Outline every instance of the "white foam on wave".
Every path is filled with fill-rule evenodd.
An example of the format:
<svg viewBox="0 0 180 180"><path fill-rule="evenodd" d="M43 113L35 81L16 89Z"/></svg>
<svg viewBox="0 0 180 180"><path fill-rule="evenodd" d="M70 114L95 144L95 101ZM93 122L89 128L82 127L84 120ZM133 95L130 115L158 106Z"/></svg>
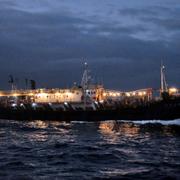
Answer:
<svg viewBox="0 0 180 180"><path fill-rule="evenodd" d="M157 124L158 123L164 125L179 125L180 127L180 119L177 119L173 120L146 120L134 121L130 121L136 124L149 124L149 123L153 124Z"/></svg>
<svg viewBox="0 0 180 180"><path fill-rule="evenodd" d="M111 120L101 121L104 122L110 123L115 122L131 122L131 123L143 125L144 124L155 124L170 125L176 125L180 126L180 119L177 119L173 120L134 120L136 121L130 120ZM102 122L100 121L95 121L97 122L91 121L73 121L70 123L77 124L90 124L98 122Z"/></svg>

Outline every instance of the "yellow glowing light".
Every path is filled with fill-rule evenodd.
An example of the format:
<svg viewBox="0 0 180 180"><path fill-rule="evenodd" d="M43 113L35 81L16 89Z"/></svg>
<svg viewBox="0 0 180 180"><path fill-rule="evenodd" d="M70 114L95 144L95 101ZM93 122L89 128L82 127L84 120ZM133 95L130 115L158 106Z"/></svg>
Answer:
<svg viewBox="0 0 180 180"><path fill-rule="evenodd" d="M143 95L146 95L146 92L144 90Z"/></svg>
<svg viewBox="0 0 180 180"><path fill-rule="evenodd" d="M55 95L57 95L57 96L61 94L62 93L56 92Z"/></svg>
<svg viewBox="0 0 180 180"><path fill-rule="evenodd" d="M130 97L132 95L130 93L126 93L126 96Z"/></svg>
<svg viewBox="0 0 180 180"><path fill-rule="evenodd" d="M47 94L45 93L40 93L36 95L40 97L43 98L47 96Z"/></svg>
<svg viewBox="0 0 180 180"><path fill-rule="evenodd" d="M134 96L137 94L134 92L131 94Z"/></svg>
<svg viewBox="0 0 180 180"><path fill-rule="evenodd" d="M143 92L139 92L138 95L141 96L143 95Z"/></svg>
<svg viewBox="0 0 180 180"><path fill-rule="evenodd" d="M32 93L27 94L30 96L31 96L35 95Z"/></svg>
<svg viewBox="0 0 180 180"><path fill-rule="evenodd" d="M103 92L103 96L106 96L108 94L104 93Z"/></svg>
<svg viewBox="0 0 180 180"><path fill-rule="evenodd" d="M15 96L15 97L19 95L15 93L11 95L14 96Z"/></svg>
<svg viewBox="0 0 180 180"><path fill-rule="evenodd" d="M177 93L178 91L178 89L173 87L174 88L170 88L169 91L169 93Z"/></svg>

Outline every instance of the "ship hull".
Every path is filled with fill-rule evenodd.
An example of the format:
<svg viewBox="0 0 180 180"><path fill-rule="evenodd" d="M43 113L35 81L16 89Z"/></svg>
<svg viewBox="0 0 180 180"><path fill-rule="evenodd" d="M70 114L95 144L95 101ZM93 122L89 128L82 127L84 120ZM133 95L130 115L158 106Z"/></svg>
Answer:
<svg viewBox="0 0 180 180"><path fill-rule="evenodd" d="M130 106L114 105L114 106L110 108L104 107L102 106L95 110L92 109L88 110L82 110L84 109L78 110L68 109L64 111L65 110L55 110L49 107L41 108L37 109L29 108L23 109L25 108L20 108L14 109L5 107L1 107L0 110L0 119L26 120L35 120L39 119L44 120L48 120L71 121L91 121L114 120L151 120L155 119L166 120L170 120L180 118L180 99L175 99L177 100L169 100L150 103L146 104L142 104L134 107L135 106Z"/></svg>

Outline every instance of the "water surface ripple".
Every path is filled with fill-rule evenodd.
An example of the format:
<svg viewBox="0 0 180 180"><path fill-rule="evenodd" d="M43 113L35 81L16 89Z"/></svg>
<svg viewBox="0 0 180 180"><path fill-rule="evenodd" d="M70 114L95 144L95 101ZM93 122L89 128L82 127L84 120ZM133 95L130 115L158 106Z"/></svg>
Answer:
<svg viewBox="0 0 180 180"><path fill-rule="evenodd" d="M159 121L154 123L150 122L131 122L109 121L92 123L87 121L86 123L74 122L42 121L41 120L29 121L0 120L0 179L61 179L180 179L180 120L176 120L176 123L166 123Z"/></svg>

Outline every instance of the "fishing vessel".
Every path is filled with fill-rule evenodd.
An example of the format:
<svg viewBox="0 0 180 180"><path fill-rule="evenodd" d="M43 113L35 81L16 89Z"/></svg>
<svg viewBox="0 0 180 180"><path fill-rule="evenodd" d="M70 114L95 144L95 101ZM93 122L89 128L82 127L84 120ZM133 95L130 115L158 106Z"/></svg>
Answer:
<svg viewBox="0 0 180 180"><path fill-rule="evenodd" d="M97 120L120 119L136 120L145 119L169 119L180 118L180 89L173 87L169 88L167 85L165 75L165 68L162 64L160 69L161 79L161 86L159 90L151 88L142 89L131 91L122 91L107 89L101 84L93 84L91 81L91 77L89 71L88 64L84 63L84 71L80 85L74 84L70 89L58 89L60 88L47 89L37 88L33 85L31 89L17 89L15 85L12 76L10 81L12 89L9 91L0 91L0 118L9 119L20 119L18 120L33 119L78 120ZM158 90L159 96L154 96Z"/></svg>

